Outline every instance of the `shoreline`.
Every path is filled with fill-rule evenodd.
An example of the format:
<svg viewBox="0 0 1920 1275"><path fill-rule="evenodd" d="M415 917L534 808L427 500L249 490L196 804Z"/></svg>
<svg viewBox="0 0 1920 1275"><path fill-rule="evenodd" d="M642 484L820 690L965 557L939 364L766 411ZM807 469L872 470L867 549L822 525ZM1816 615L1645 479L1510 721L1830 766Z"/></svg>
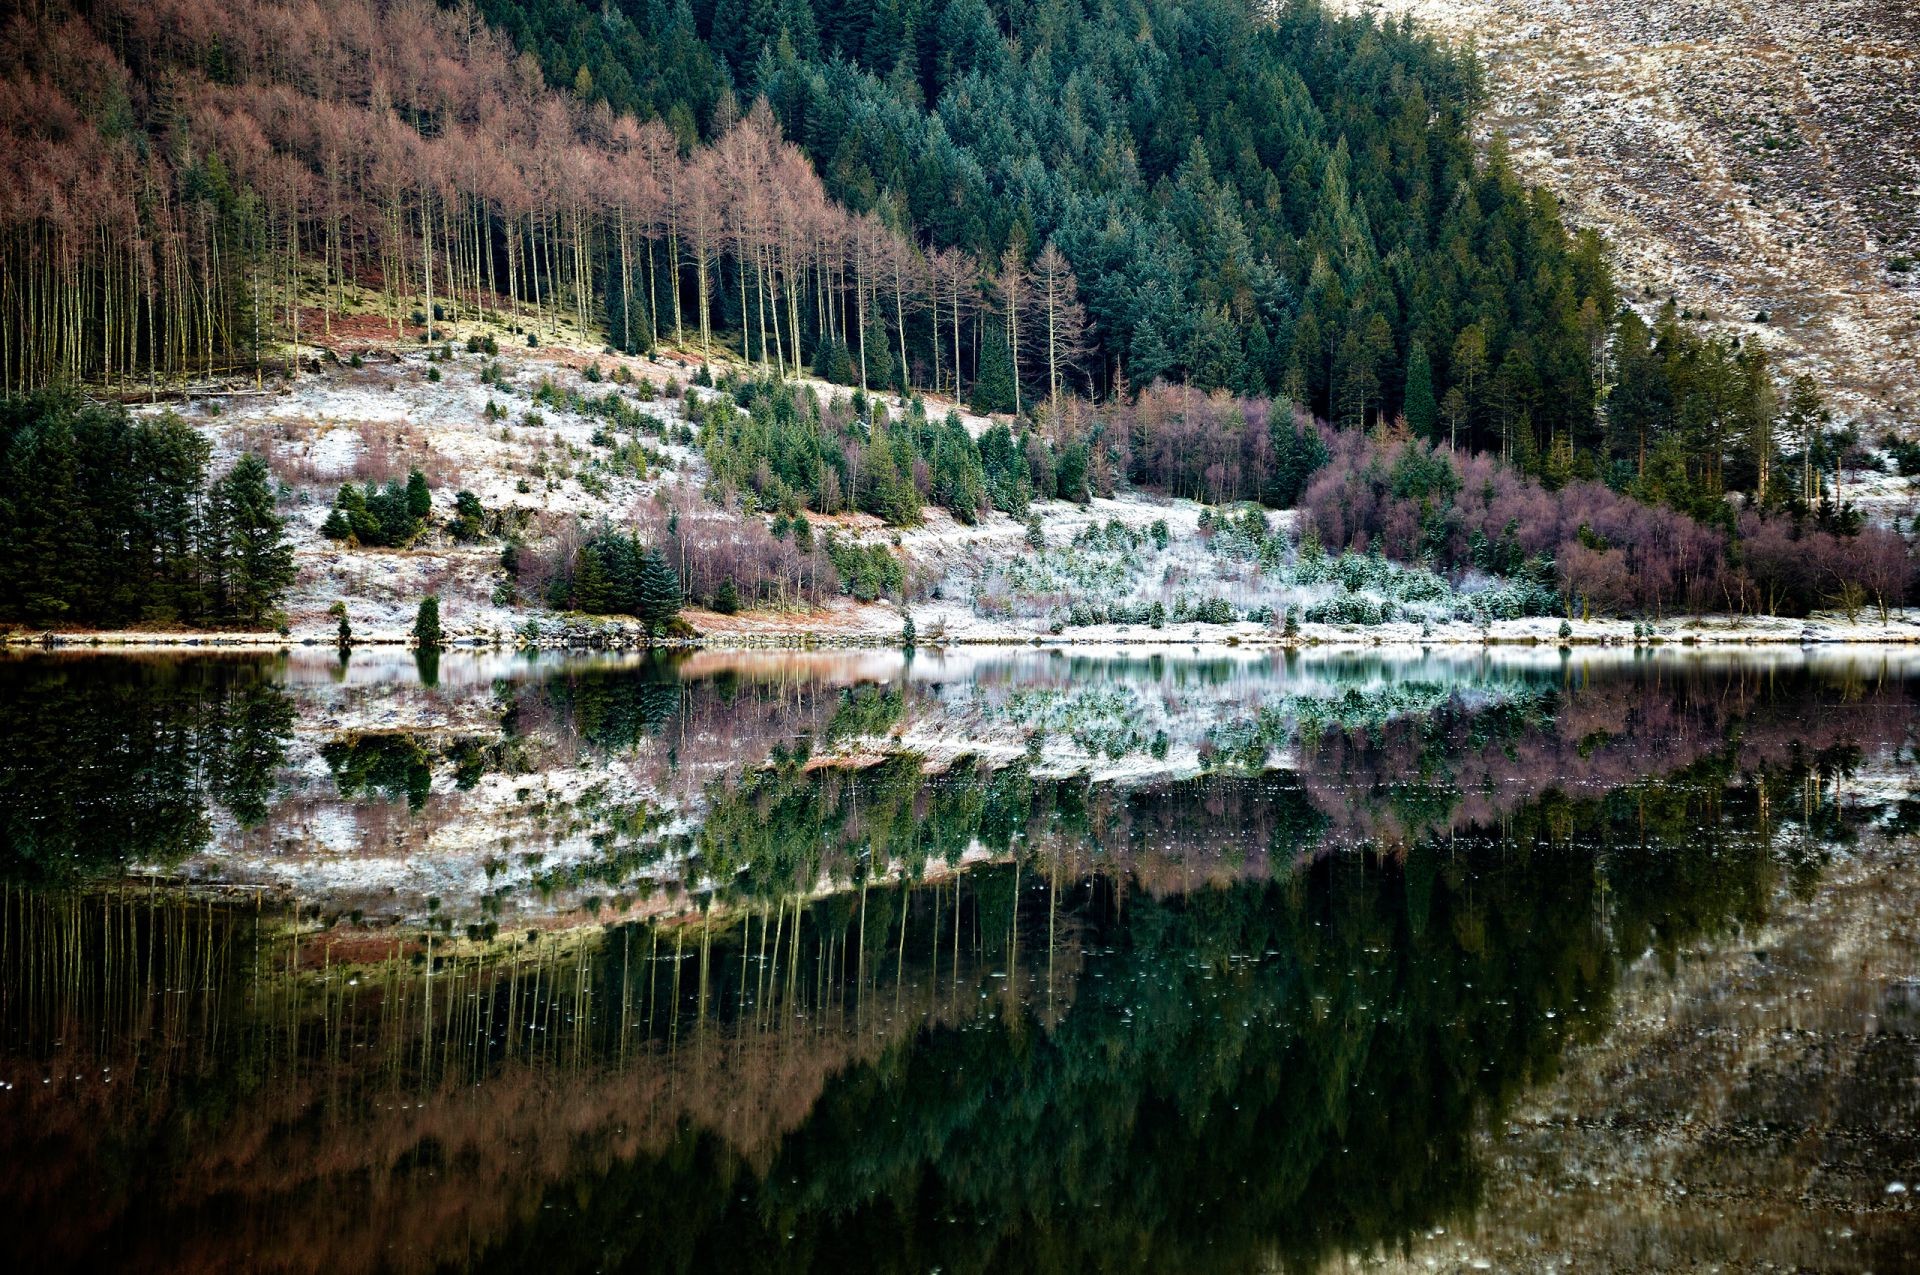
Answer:
<svg viewBox="0 0 1920 1275"><path fill-rule="evenodd" d="M1294 638L1250 625L1093 626L1070 634L985 625L977 632L943 633L904 643L897 630L769 628L751 631L736 630L649 641L618 626L569 625L564 632L532 641L516 634L456 635L441 648L443 654L514 651L591 652L785 650L1006 648L1066 649L1119 646L1204 646L1266 650L1410 648L1463 649L1509 647L1617 648L1784 646L1872 647L1920 645L1920 617L1908 613L1885 622L1709 616L1657 625L1615 620L1570 621L1571 634L1559 633L1560 621L1549 618L1499 622L1485 629L1452 624L1426 631L1412 624L1361 626L1306 624ZM319 637L213 630L0 632L0 652L184 652L208 650L269 653L336 649L334 643ZM415 650L410 635L375 634L354 638L349 649Z"/></svg>

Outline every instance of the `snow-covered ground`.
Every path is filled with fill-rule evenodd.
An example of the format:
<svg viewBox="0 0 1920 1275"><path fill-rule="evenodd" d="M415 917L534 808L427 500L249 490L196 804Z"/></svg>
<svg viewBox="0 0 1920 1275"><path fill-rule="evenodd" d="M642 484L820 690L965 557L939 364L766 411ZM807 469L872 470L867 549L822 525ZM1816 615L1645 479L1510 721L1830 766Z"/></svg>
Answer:
<svg viewBox="0 0 1920 1275"><path fill-rule="evenodd" d="M456 331L451 358L432 360L424 347L362 349L362 367L332 362L275 391L208 387L179 403L142 406L141 412L176 410L214 442L216 468L247 449L267 456L292 525L298 576L285 604L288 635L142 632L63 636L68 643L217 645L332 644L334 602L344 602L357 641L406 642L422 596L438 595L443 627L455 644L509 645L527 638L530 622L545 640L568 630L635 636L634 625L547 610L536 577L510 583L497 535L459 544L444 527L457 491L473 491L491 517L511 524L533 555L603 519L619 526L655 497L704 488L707 476L682 407L689 367L678 357L625 358L574 349L502 347L498 356L466 353ZM969 526L932 507L921 525L895 530L866 515L829 519L839 535L900 554L909 578L909 605L836 598L817 610L685 615L708 644L898 644L909 614L920 645L1021 642L1424 645L1635 641L1635 622L1509 617L1535 609L1501 580L1446 581L1425 571L1348 556L1311 563L1299 550L1291 512L1207 508L1195 502L1125 492L1084 504L1036 502L1041 544L1031 544L1027 522L991 511ZM341 484L404 479L417 466L430 480L436 508L428 533L408 549L349 548L319 532ZM1800 620L1667 617L1641 637L1696 643L1909 642L1920 640L1920 616L1867 613ZM627 423L616 428L596 401L619 397Z"/></svg>

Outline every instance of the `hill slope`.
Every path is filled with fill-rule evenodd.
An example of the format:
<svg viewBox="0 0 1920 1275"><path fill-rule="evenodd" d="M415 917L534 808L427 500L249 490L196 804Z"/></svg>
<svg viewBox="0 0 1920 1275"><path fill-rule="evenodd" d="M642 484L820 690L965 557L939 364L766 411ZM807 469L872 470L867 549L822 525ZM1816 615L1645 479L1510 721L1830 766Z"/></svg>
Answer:
<svg viewBox="0 0 1920 1275"><path fill-rule="evenodd" d="M1789 371L1813 373L1837 409L1870 429L1920 430L1912 402L1920 383L1920 9L1886 0L1666 0L1340 0L1343 8L1411 17L1428 28L1475 40L1489 70L1490 107L1479 120L1483 131L1508 135L1520 170L1565 197L1575 220L1602 228L1617 256L1625 295L1665 298L1764 341Z"/></svg>

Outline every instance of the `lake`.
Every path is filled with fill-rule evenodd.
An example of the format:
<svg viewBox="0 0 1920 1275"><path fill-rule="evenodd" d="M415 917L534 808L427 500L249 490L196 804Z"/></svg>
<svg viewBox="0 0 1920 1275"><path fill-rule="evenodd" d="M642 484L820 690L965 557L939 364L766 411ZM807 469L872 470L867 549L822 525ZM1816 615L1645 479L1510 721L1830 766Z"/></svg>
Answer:
<svg viewBox="0 0 1920 1275"><path fill-rule="evenodd" d="M1884 650L1268 652L1172 647L571 657L505 655L11 656L0 674L0 1221L17 1269L392 1271L1655 1269L1701 1265L1878 1271L1920 1268L1920 781L1920 657Z"/></svg>

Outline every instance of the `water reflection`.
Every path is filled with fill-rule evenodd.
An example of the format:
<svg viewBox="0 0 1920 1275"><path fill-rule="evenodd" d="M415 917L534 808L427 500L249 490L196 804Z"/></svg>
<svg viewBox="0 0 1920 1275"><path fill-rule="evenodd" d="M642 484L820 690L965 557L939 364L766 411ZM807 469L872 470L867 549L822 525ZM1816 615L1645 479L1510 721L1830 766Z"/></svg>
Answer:
<svg viewBox="0 0 1920 1275"><path fill-rule="evenodd" d="M1913 683L1886 661L1459 663L1001 659L967 663L914 659L468 664L449 655L435 689L299 663L5 664L10 701L72 718L67 729L14 712L5 756L6 874L0 921L0 1219L28 1267L376 1269L1250 1269L1384 1250L1475 1213L1492 1172L1479 1135L1614 1026L1625 972L1751 931L1820 884L1857 838L1911 837L1912 793L1888 781L1914 758ZM332 893L209 895L129 864L260 883L330 820L338 837L390 837L392 856L332 853L365 868L433 848L413 922L371 925L378 878Z"/></svg>
<svg viewBox="0 0 1920 1275"><path fill-rule="evenodd" d="M864 654L567 659L448 655L436 687L417 680L405 653L360 652L343 671L334 659L138 661L48 656L0 662L0 692L20 708L0 725L0 873L18 880L110 878L132 869L164 878L290 893L332 915L495 929L618 907L643 915L812 891L1038 843L1092 867L1120 865L1151 890L1272 876L1296 858L1344 847L1390 849L1499 819L1549 795L1599 793L1718 756L1737 769L1863 745L1897 749L1911 727L1913 685L1899 656L1770 654L1754 658L1596 653L1574 660L1528 652L1450 657L1234 657Z"/></svg>

